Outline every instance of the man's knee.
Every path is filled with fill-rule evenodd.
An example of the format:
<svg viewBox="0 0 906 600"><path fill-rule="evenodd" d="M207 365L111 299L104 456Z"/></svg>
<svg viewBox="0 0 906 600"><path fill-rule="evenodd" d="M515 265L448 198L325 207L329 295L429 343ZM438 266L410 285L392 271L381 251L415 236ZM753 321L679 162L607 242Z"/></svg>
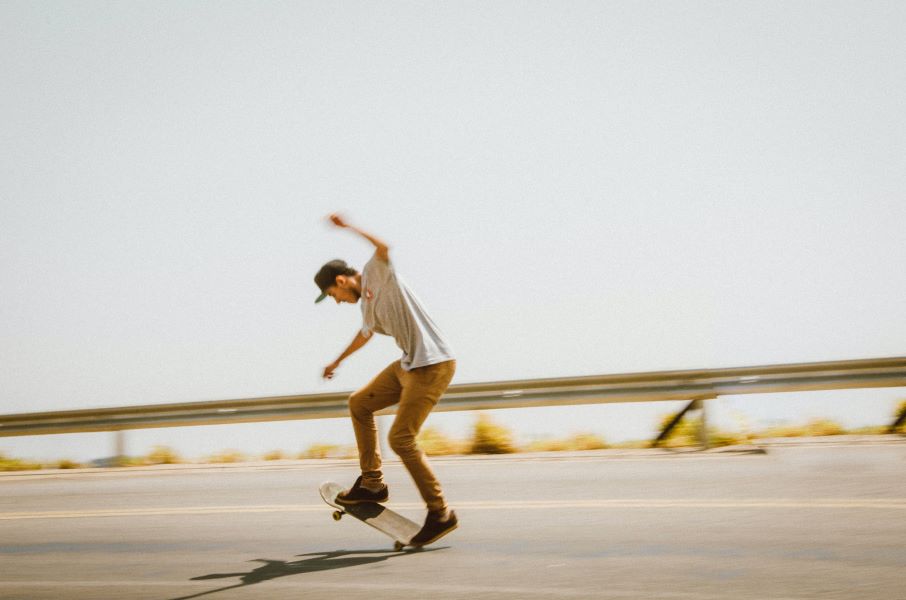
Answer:
<svg viewBox="0 0 906 600"><path fill-rule="evenodd" d="M397 455L404 456L417 451L417 447L415 435L408 431L391 429L388 436L388 440L390 447Z"/></svg>
<svg viewBox="0 0 906 600"><path fill-rule="evenodd" d="M360 418L370 416L374 412L368 408L365 401L367 394L362 393L361 391L356 391L349 396L348 401L349 410L352 416Z"/></svg>

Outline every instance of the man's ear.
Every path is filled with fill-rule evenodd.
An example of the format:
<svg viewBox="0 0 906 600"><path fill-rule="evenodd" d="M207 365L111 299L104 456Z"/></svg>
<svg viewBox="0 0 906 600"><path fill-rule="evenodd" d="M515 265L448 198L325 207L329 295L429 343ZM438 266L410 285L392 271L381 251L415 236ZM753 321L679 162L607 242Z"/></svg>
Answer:
<svg viewBox="0 0 906 600"><path fill-rule="evenodd" d="M342 289L346 289L348 280L349 278L344 275L337 275L335 280L337 287Z"/></svg>

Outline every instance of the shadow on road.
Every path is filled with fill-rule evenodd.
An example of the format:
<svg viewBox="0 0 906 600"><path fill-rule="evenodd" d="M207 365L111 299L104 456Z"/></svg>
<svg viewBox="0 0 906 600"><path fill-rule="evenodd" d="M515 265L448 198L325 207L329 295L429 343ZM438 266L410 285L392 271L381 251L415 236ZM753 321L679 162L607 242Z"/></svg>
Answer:
<svg viewBox="0 0 906 600"><path fill-rule="evenodd" d="M352 551L344 550L297 555L303 560L285 561L262 559L254 559L248 562L259 562L263 565L248 572L230 573L218 573L194 577L193 581L239 577L241 583L195 594L172 599L173 600L186 600L251 585L281 577L363 565L384 561L391 558L445 549L447 547L437 547L418 550L398 551L370 550Z"/></svg>

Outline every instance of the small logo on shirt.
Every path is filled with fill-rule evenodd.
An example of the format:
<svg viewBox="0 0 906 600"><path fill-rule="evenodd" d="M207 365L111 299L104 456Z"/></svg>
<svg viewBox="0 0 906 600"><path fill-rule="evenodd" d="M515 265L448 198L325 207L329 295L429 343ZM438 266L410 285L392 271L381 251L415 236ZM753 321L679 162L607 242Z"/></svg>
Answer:
<svg viewBox="0 0 906 600"><path fill-rule="evenodd" d="M374 298L374 294L372 290L370 288L366 288L365 292L365 296L364 294L366 300L371 300Z"/></svg>

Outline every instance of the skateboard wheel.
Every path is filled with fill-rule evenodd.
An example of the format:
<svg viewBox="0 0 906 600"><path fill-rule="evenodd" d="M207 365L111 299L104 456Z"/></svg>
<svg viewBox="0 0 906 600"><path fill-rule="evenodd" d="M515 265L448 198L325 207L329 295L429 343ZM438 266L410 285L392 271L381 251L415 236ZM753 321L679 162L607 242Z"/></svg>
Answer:
<svg viewBox="0 0 906 600"><path fill-rule="evenodd" d="M332 514L334 520L336 521L340 521L343 515L344 514L340 511L334 511Z"/></svg>
<svg viewBox="0 0 906 600"><path fill-rule="evenodd" d="M405 546L406 545L401 542L397 541L394 544L394 549L395 551L399 551L403 550Z"/></svg>

